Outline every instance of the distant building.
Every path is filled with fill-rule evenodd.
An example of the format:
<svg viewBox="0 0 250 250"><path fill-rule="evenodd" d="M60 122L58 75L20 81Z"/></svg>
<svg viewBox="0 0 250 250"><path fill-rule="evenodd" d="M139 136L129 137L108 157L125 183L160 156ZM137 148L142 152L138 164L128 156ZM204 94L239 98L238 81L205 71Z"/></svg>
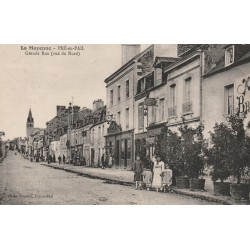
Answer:
<svg viewBox="0 0 250 250"><path fill-rule="evenodd" d="M26 123L26 136L27 138L32 134L36 133L38 131L42 129L40 128L35 128L34 125L34 119L32 115L31 109L29 109L29 112L28 117Z"/></svg>

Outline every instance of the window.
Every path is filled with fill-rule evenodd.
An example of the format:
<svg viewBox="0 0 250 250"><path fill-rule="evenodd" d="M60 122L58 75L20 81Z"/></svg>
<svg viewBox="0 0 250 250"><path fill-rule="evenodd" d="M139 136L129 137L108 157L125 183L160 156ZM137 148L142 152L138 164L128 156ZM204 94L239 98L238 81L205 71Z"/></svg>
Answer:
<svg viewBox="0 0 250 250"><path fill-rule="evenodd" d="M168 114L169 117L176 116L176 85L174 84L173 83L170 87L170 101L169 105Z"/></svg>
<svg viewBox="0 0 250 250"><path fill-rule="evenodd" d="M101 136L101 127L99 127L98 130L98 138L102 137Z"/></svg>
<svg viewBox="0 0 250 250"><path fill-rule="evenodd" d="M184 102L187 103L185 102L190 102L191 88L191 77L190 77L185 80L184 91Z"/></svg>
<svg viewBox="0 0 250 250"><path fill-rule="evenodd" d="M129 108L126 108L126 129L130 128L129 127Z"/></svg>
<svg viewBox="0 0 250 250"><path fill-rule="evenodd" d="M233 85L226 86L225 89L225 114L229 115L232 114L233 114L234 108L234 85L232 84Z"/></svg>
<svg viewBox="0 0 250 250"><path fill-rule="evenodd" d="M120 125L121 121L121 112L118 112L117 115L117 124Z"/></svg>
<svg viewBox="0 0 250 250"><path fill-rule="evenodd" d="M151 109L151 123L155 123L156 121L156 110L155 106L152 106Z"/></svg>
<svg viewBox="0 0 250 250"><path fill-rule="evenodd" d="M159 107L159 121L163 121L164 119L164 111L165 113L164 108L164 98L162 98L161 100L160 98Z"/></svg>
<svg viewBox="0 0 250 250"><path fill-rule="evenodd" d="M110 105L113 106L113 90L111 90L110 93Z"/></svg>
<svg viewBox="0 0 250 250"><path fill-rule="evenodd" d="M139 130L144 128L144 104L143 102L139 104L138 107L138 128Z"/></svg>
<svg viewBox="0 0 250 250"><path fill-rule="evenodd" d="M232 46L233 47L229 47L225 52L225 66L227 66L233 63L234 61L234 47Z"/></svg>
<svg viewBox="0 0 250 250"><path fill-rule="evenodd" d="M117 98L118 102L119 103L121 99L121 94L120 96L121 92L120 94L121 90L121 86L118 86Z"/></svg>
<svg viewBox="0 0 250 250"><path fill-rule="evenodd" d="M174 84L170 86L170 107L175 107L175 104L176 100L175 102L176 95L175 97L176 92L175 94L176 90L176 85Z"/></svg>
<svg viewBox="0 0 250 250"><path fill-rule="evenodd" d="M184 85L184 95L183 112L184 114L187 113L191 112L192 110L191 93L191 84L192 78L190 77L186 79Z"/></svg>
<svg viewBox="0 0 250 250"><path fill-rule="evenodd" d="M127 80L126 83L126 98L129 98L129 80Z"/></svg>

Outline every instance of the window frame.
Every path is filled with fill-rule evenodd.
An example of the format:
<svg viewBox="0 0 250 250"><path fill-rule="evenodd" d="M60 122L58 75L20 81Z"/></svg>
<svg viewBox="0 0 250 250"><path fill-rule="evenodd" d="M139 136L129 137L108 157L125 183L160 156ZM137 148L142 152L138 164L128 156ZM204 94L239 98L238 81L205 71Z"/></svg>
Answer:
<svg viewBox="0 0 250 250"><path fill-rule="evenodd" d="M235 55L235 48L233 44L232 46L228 47L225 51L225 66L228 66L234 63ZM232 48L232 62L230 62L230 57L229 52L230 54L229 50L231 50Z"/></svg>
<svg viewBox="0 0 250 250"><path fill-rule="evenodd" d="M228 84L224 86L224 112L226 116L232 115L234 112L234 104L235 106L234 99L234 93L235 95L234 90L235 84L233 83L229 84ZM233 98L232 99L232 104L231 113L229 110L230 105L229 104L229 97ZM232 96L229 96L229 92L230 88L232 91Z"/></svg>

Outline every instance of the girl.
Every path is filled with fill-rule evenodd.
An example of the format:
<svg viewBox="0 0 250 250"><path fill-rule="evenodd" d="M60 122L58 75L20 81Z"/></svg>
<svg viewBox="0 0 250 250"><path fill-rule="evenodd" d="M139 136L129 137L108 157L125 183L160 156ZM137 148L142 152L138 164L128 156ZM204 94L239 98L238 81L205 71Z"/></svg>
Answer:
<svg viewBox="0 0 250 250"><path fill-rule="evenodd" d="M150 168L148 168L143 172L144 182L146 186L147 190L148 191L149 191L151 186L152 180L152 172Z"/></svg>
<svg viewBox="0 0 250 250"><path fill-rule="evenodd" d="M156 189L158 192L161 188L162 190L162 173L164 170L164 163L165 162L161 161L161 157L159 156L158 155L156 162L154 164L153 170L154 174L153 178L152 187Z"/></svg>
<svg viewBox="0 0 250 250"><path fill-rule="evenodd" d="M142 179L143 165L142 160L141 162L139 155L136 159L136 162L135 160L133 170L135 174L134 175L134 180L136 183L136 189L138 189L138 185L140 189L142 189L141 185Z"/></svg>

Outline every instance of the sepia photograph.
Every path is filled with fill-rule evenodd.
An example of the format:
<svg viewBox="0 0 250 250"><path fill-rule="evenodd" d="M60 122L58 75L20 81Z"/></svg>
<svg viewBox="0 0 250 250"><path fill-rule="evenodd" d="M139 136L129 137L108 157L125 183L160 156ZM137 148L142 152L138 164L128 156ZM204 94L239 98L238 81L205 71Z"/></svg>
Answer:
<svg viewBox="0 0 250 250"><path fill-rule="evenodd" d="M250 174L250 44L184 44L175 44L4 44L0 44L0 89L0 205L245 205L249 204Z"/></svg>
<svg viewBox="0 0 250 250"><path fill-rule="evenodd" d="M64 249L154 250L163 248L200 250L223 249L231 250L247 248L249 218L250 190L250 43L246 13L248 4L241 0L230 4L213 0L200 3L196 0L182 1L157 1L71 0L52 1L12 0L1 2L0 28L0 222L1 246L4 250L21 249L29 250Z"/></svg>

